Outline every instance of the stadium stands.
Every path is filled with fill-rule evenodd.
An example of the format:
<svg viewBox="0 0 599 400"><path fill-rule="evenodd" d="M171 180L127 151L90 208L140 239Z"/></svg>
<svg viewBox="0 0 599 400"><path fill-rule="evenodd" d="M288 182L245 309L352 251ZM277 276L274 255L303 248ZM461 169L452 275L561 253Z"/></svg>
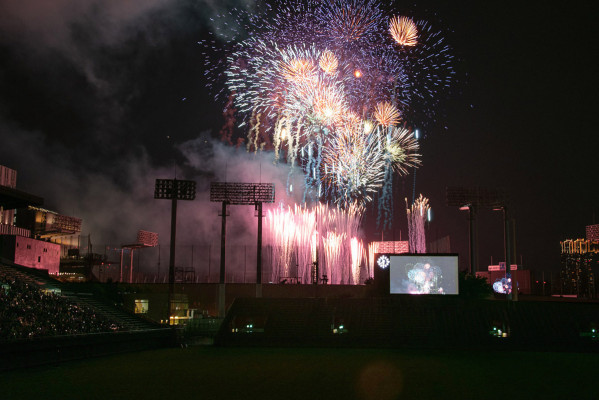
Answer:
<svg viewBox="0 0 599 400"><path fill-rule="evenodd" d="M0 269L0 281L2 285L0 292L0 340L9 340L48 336L117 331L124 329L123 325L96 312L93 308L73 302L50 290L42 290L35 284L34 279L5 266Z"/></svg>
<svg viewBox="0 0 599 400"><path fill-rule="evenodd" d="M161 347L174 343L172 329L142 319L114 307L95 298L92 294L68 293L61 289L62 284L40 275L37 271L0 264L0 370L38 365L99 355Z"/></svg>

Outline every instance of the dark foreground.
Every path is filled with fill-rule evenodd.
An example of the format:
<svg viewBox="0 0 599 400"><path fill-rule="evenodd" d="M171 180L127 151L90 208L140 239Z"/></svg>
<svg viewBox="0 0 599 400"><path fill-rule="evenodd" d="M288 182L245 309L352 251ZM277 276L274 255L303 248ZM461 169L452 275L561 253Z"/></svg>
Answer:
<svg viewBox="0 0 599 400"><path fill-rule="evenodd" d="M596 373L599 368L599 354L551 352L413 350L302 348L226 348L195 346L197 347L163 349L101 357L57 365L18 370L0 373L0 398L5 399L216 399L344 399L529 399L596 398L599 388Z"/></svg>

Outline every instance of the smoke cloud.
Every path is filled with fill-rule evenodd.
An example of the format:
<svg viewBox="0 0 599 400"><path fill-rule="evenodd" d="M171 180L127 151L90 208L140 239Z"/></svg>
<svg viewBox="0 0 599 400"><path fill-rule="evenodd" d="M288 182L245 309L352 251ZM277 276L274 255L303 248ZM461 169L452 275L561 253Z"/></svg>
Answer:
<svg viewBox="0 0 599 400"><path fill-rule="evenodd" d="M25 0L0 4L0 164L18 170L17 188L44 198L46 209L83 219L82 235L90 235L96 253L105 245L115 247L135 242L138 229L157 232L163 250L170 242L170 201L153 199L155 178L174 178L196 180L198 190L195 201L179 201L178 210L177 243L181 245L220 244L221 219L218 215L221 205L209 202L209 186L212 181L275 183L277 202L292 201L284 194L289 168L275 164L271 154L246 152L244 147L232 148L212 138L223 123L220 106L212 103L203 74L201 49L197 44L207 30L215 30L225 19L215 17L234 7L252 8L252 1L99 0L60 0L55 1ZM230 206L227 244L255 244L256 220L252 206Z"/></svg>

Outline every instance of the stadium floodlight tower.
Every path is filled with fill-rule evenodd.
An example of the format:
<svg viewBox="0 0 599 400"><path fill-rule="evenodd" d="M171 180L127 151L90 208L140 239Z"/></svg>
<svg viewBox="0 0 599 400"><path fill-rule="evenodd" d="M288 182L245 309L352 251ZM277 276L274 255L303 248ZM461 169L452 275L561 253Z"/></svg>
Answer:
<svg viewBox="0 0 599 400"><path fill-rule="evenodd" d="M169 293L168 318L169 324L172 312L174 288L175 262L176 223L177 205L177 200L194 200L196 195L196 181L170 179L156 179L154 199L169 199L172 201L171 210L171 237L170 246L169 269Z"/></svg>
<svg viewBox="0 0 599 400"><path fill-rule="evenodd" d="M129 283L133 283L133 258L134 250L143 248L154 247L158 245L158 234L156 233L143 230L139 230L137 236L137 241L132 244L121 245L120 270L120 282L123 282L123 253L125 249L130 249L130 256Z"/></svg>
<svg viewBox="0 0 599 400"><path fill-rule="evenodd" d="M275 189L273 183L242 183L212 182L210 190L210 202L222 202L222 208L221 212L222 218L221 243L219 300L219 317L224 317L225 275L225 257L226 227L227 205L254 205L258 219L258 224L256 286L256 297L261 297L262 269L261 250L262 252L262 220L263 216L262 203L273 203L275 200Z"/></svg>
<svg viewBox="0 0 599 400"><path fill-rule="evenodd" d="M511 242L508 220L507 207L508 197L504 190L496 189L490 189L475 187L471 188L457 187L446 187L447 206L457 206L461 210L469 210L470 218L470 271L473 276L476 273L478 261L478 254L477 231L476 216L478 209L482 207L497 210L503 210L504 214L504 238L506 265L505 271L506 275L511 275L510 270L511 256L509 246ZM516 286L516 292L512 298L512 293L506 293L507 300L517 300L517 284L515 274L512 278L512 286Z"/></svg>

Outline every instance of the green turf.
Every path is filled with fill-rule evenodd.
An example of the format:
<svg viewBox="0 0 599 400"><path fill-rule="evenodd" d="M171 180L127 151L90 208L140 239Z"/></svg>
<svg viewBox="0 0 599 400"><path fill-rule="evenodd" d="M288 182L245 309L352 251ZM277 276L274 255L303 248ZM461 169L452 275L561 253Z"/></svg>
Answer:
<svg viewBox="0 0 599 400"><path fill-rule="evenodd" d="M350 349L274 349L190 347L185 349L175 348L125 354L24 370L4 372L0 376L0 399L7 399L266 399L486 399L536 399L599 398L599 385L595 377L599 368L599 354L534 352L488 352Z"/></svg>

